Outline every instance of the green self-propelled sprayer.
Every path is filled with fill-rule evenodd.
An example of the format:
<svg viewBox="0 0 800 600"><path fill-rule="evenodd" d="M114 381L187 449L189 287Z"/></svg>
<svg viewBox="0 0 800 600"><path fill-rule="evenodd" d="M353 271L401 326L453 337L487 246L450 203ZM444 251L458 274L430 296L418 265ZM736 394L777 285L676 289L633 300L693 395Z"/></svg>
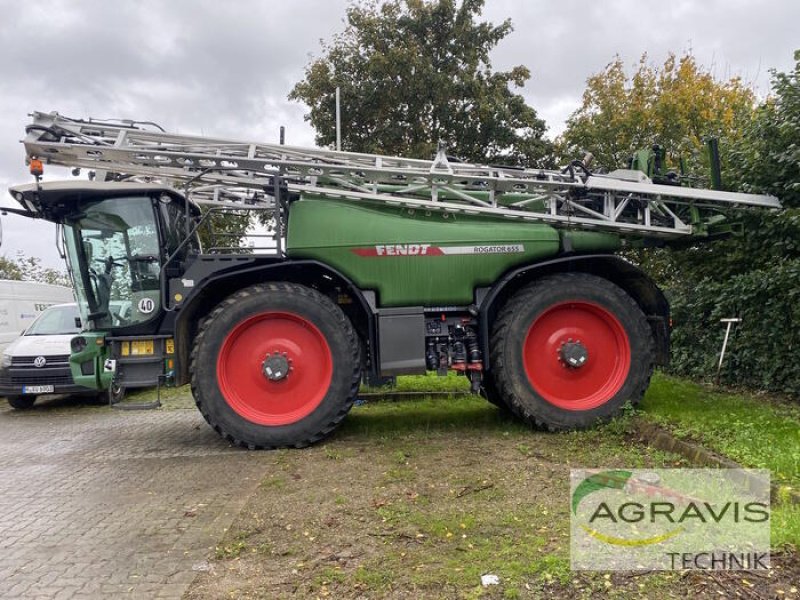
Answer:
<svg viewBox="0 0 800 600"><path fill-rule="evenodd" d="M743 207L780 208L776 198L656 183L635 168L596 175L578 161L563 170L518 169L453 162L442 149L433 161L170 134L148 124L69 119L54 113L34 113L23 144L37 174L46 163L91 171L92 180L35 183L10 189L24 214L57 222L86 330L73 340L72 366L76 381L85 385L134 387L190 383L199 410L220 435L250 448L305 446L330 434L350 410L363 378L456 370L469 378L475 391L529 423L556 429L583 427L616 415L627 400L635 404L645 391L654 365L667 363L669 351L669 308L663 294L644 272L614 254L625 243L669 243L708 239L725 230L730 212ZM215 219L224 225L222 235L208 236L204 227Z"/></svg>

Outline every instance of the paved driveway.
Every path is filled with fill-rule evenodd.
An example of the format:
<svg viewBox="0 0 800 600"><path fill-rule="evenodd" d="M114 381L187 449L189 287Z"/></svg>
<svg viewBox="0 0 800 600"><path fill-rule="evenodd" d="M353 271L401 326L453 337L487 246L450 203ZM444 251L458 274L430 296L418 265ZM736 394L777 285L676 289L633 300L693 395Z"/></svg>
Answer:
<svg viewBox="0 0 800 600"><path fill-rule="evenodd" d="M0 598L106 598L110 597L179 598L198 571L204 570L217 542L259 482L266 469L258 454L231 448L210 429L196 410L122 411L94 407L64 408L63 402L24 412L8 410L3 399L0 411Z"/></svg>

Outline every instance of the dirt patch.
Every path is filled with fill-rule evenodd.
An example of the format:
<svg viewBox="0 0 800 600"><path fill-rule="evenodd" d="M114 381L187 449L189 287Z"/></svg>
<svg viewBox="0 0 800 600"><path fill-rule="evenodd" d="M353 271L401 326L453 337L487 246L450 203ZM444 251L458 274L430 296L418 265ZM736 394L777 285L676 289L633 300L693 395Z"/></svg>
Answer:
<svg viewBox="0 0 800 600"><path fill-rule="evenodd" d="M198 577L186 596L191 599L227 597L260 598L322 597L341 598L588 597L669 597L704 596L774 597L781 590L791 599L791 582L797 575L796 554L786 554L776 559L776 567L765 577L746 574L659 573L633 574L576 573L569 570L568 473L570 467L658 467L682 465L681 459L634 442L618 424L588 432L557 434L532 432L478 401L466 400L454 405L370 406L356 409L343 430L331 442L305 450L264 453L270 472L218 548L210 570ZM481 587L481 575L497 574L499 586Z"/></svg>

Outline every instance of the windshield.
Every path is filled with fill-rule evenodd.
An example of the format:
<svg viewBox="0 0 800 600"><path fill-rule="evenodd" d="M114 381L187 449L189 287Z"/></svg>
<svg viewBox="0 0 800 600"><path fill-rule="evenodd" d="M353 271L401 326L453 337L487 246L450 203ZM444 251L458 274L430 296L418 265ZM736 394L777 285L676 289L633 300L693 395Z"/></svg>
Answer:
<svg viewBox="0 0 800 600"><path fill-rule="evenodd" d="M160 264L159 243L152 198L137 196L133 197L117 197L99 201L78 202L75 214L65 220L64 231L68 260L82 317L86 323L92 322L94 329L106 329L134 325L148 320L156 315L160 307Z"/></svg>
<svg viewBox="0 0 800 600"><path fill-rule="evenodd" d="M69 305L67 306L60 306L50 307L41 314L26 331L24 335L28 336L41 335L53 335L76 334L80 333L80 329L79 321L75 322L79 317L78 309L76 305Z"/></svg>

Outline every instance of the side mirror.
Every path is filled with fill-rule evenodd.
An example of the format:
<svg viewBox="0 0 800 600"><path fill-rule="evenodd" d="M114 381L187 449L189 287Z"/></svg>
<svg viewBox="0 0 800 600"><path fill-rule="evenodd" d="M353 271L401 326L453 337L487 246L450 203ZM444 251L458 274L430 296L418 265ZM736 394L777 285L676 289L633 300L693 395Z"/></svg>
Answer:
<svg viewBox="0 0 800 600"><path fill-rule="evenodd" d="M81 320L80 317L75 317L74 321L75 325L76 328L80 329L82 326Z"/></svg>

